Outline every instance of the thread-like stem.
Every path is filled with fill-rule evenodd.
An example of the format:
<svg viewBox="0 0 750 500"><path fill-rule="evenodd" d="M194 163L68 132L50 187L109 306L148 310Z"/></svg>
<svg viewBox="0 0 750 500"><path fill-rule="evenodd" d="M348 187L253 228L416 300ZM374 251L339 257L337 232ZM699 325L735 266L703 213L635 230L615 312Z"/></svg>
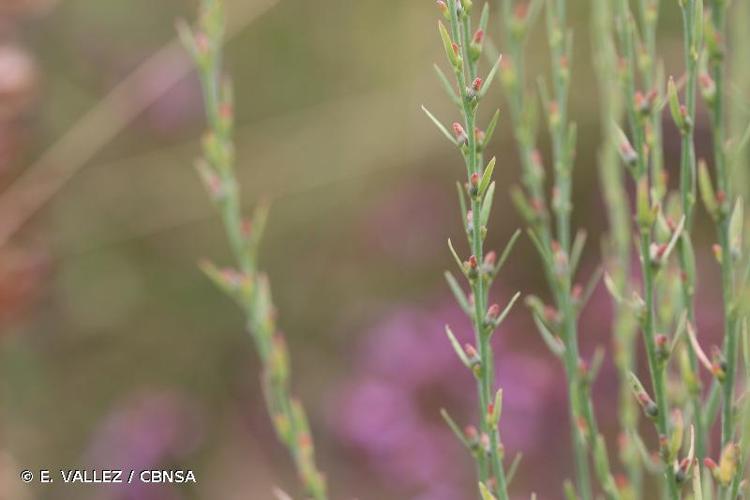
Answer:
<svg viewBox="0 0 750 500"><path fill-rule="evenodd" d="M614 29L614 12L608 2L592 0L592 46L597 48L594 53L594 61L599 85L600 119L605 130L604 141L599 153L600 177L609 220L610 233L604 247L606 266L618 295L624 297L630 294L631 225L623 173L619 164L616 123L620 123L623 113L623 103L618 90L611 83L617 72L617 56L612 33ZM643 475L641 459L632 437L638 433L638 407L632 396L629 374L636 371L635 343L637 326L634 314L626 304L614 300L613 342L615 363L620 378L619 421L621 428L621 442L620 457L625 467L630 489L637 498L642 492Z"/></svg>
<svg viewBox="0 0 750 500"><path fill-rule="evenodd" d="M246 316L246 325L252 337L262 365L262 386L267 405L276 433L291 455L306 496L315 500L328 500L325 479L316 466L313 446L306 415L300 402L291 395L289 358L284 338L275 326L275 314L268 278L257 269L257 251L266 217L266 207L260 207L250 222L243 219L239 188L235 174L233 136L233 109L232 90L222 70L222 50L224 30L224 12L221 0L202 0L198 24L195 30L183 24L179 25L181 39L195 61L202 86L209 131L203 139L203 157L198 163L198 170L218 210L236 261L237 269L220 269L209 263L203 263L203 269L216 285L236 301Z"/></svg>
<svg viewBox="0 0 750 500"><path fill-rule="evenodd" d="M624 61L622 71L629 127L632 134L635 158L631 167L631 172L638 187L638 218L640 229L639 245L643 286L643 306L641 316L641 324L656 407L656 428L660 439L668 439L670 433L668 425L669 406L666 391L666 362L657 356L656 334L656 291L655 274L657 269L651 257L651 249L654 242L653 235L653 181L649 175L649 161L644 118L636 107L635 34L635 27L627 0L618 0L618 30ZM674 469L669 461L665 460L664 469L667 496L672 500L677 500L678 492Z"/></svg>
<svg viewBox="0 0 750 500"><path fill-rule="evenodd" d="M460 358L475 374L479 399L479 436L464 435L458 430L459 437L472 451L476 460L479 482L499 500L508 500L506 472L503 463L501 438L498 426L500 416L501 392L496 392L494 362L490 338L508 310L501 312L498 305L489 305L489 289L499 269L496 265L496 254L485 254L484 243L494 190L491 180L495 159L486 168L483 164L483 151L487 141L477 125L477 108L485 93L484 79L479 76L478 63L482 53L484 32L489 13L485 4L479 29L475 32L472 27L473 3L459 0L450 0L437 3L449 23L449 30L440 24L441 35L448 60L454 71L457 91L450 84L447 90L459 107L463 123L453 123L454 142L461 152L466 168L467 182L459 187L463 224L471 254L465 262L459 262L461 270L469 284L472 298L466 298L456 283L451 286L473 323L475 348L468 346L465 350L454 344ZM438 121L438 126L447 132Z"/></svg>

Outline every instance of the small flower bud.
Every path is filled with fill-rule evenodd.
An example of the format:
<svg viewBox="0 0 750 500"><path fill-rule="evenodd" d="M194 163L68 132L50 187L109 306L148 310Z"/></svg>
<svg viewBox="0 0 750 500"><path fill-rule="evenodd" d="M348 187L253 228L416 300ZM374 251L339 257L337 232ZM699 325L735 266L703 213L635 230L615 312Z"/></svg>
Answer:
<svg viewBox="0 0 750 500"><path fill-rule="evenodd" d="M486 322L490 324L494 324L498 319L501 313L501 307L497 304L492 304L488 309L486 315Z"/></svg>
<svg viewBox="0 0 750 500"><path fill-rule="evenodd" d="M443 0L437 0L436 4L439 11L444 17L446 20L450 20L450 14L449 9L445 1Z"/></svg>
<svg viewBox="0 0 750 500"><path fill-rule="evenodd" d="M472 187L478 187L481 179L479 174L477 173L473 173L470 177L470 182Z"/></svg>
<svg viewBox="0 0 750 500"><path fill-rule="evenodd" d="M497 259L497 255L495 251L490 251L485 255L484 260L484 265L489 268L494 268Z"/></svg>
<svg viewBox="0 0 750 500"><path fill-rule="evenodd" d="M472 87L473 91L477 93L480 92L481 88L482 88L483 80L479 77L478 77L474 79L472 83Z"/></svg>
<svg viewBox="0 0 750 500"><path fill-rule="evenodd" d="M484 31L480 29L473 35L469 48L469 51L472 61L477 61L481 57L483 45L484 35Z"/></svg>
<svg viewBox="0 0 750 500"><path fill-rule="evenodd" d="M476 270L477 266L477 259L473 254L469 259L468 262L469 269Z"/></svg>
<svg viewBox="0 0 750 500"><path fill-rule="evenodd" d="M638 161L638 157L636 152L632 146L629 142L625 141L620 144L619 149L620 155L622 159L626 166L630 167L634 167Z"/></svg>
<svg viewBox="0 0 750 500"><path fill-rule="evenodd" d="M716 86L714 81L708 73L702 73L699 77L699 83L701 90L702 95L704 99L709 105L715 102L716 96Z"/></svg>
<svg viewBox="0 0 750 500"><path fill-rule="evenodd" d="M452 127L453 131L459 146L465 145L468 141L468 138L464 129L462 125L457 122L453 122Z"/></svg>
<svg viewBox="0 0 750 500"><path fill-rule="evenodd" d="M667 360L670 354L669 349L669 341L666 335L660 334L656 336L655 340L657 356L658 359L663 362Z"/></svg>

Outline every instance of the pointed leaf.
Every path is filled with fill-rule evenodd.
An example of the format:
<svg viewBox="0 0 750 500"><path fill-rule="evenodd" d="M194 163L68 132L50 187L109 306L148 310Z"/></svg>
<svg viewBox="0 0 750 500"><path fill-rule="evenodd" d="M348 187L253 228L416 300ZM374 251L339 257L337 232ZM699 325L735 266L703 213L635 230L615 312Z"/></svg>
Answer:
<svg viewBox="0 0 750 500"><path fill-rule="evenodd" d="M472 310L470 306L469 302L463 290L451 272L447 271L444 274L446 280L455 298L460 306L464 312L468 314L472 314Z"/></svg>
<svg viewBox="0 0 750 500"><path fill-rule="evenodd" d="M480 224L479 228L486 227L492 207L494 195L495 187L495 183L493 180L490 184L484 197L480 211Z"/></svg>
<svg viewBox="0 0 750 500"><path fill-rule="evenodd" d="M453 136L441 122L423 105L421 108L436 126L443 134L452 144L457 145L457 141Z"/></svg>
<svg viewBox="0 0 750 500"><path fill-rule="evenodd" d="M471 363L466 355L465 351L463 349L450 328L449 325L445 325L445 332L454 350L461 361L467 368L471 368Z"/></svg>
<svg viewBox="0 0 750 500"><path fill-rule="evenodd" d="M496 157L492 157L492 158L486 167L479 185L478 191L480 198L483 196L490 184L496 163Z"/></svg>

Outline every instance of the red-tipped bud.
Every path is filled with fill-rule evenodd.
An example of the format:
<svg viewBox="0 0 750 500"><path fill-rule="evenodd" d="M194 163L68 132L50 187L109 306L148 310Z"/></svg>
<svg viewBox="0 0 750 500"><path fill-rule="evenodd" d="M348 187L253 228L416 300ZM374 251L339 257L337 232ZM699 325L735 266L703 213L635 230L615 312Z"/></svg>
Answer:
<svg viewBox="0 0 750 500"><path fill-rule="evenodd" d="M469 425L471 426L467 426L464 430L464 433L466 438L469 443L475 443L477 442L479 437L477 429L473 425Z"/></svg>
<svg viewBox="0 0 750 500"><path fill-rule="evenodd" d="M477 188L479 185L481 178L479 174L477 173L473 173L470 178L470 183L472 187Z"/></svg>
<svg viewBox="0 0 750 500"><path fill-rule="evenodd" d="M476 269L478 264L477 259L473 254L472 256L470 256L468 261L469 267L470 269L474 270Z"/></svg>
<svg viewBox="0 0 750 500"><path fill-rule="evenodd" d="M483 82L482 78L477 77L472 83L472 90L475 92L479 92L481 89Z"/></svg>
<svg viewBox="0 0 750 500"><path fill-rule="evenodd" d="M474 44L480 45L483 43L484 37L484 32L481 28L475 32L475 33L472 40Z"/></svg>
<svg viewBox="0 0 750 500"><path fill-rule="evenodd" d="M453 132L459 145L465 145L468 140L466 133L462 125L455 121L452 125Z"/></svg>
<svg viewBox="0 0 750 500"><path fill-rule="evenodd" d="M436 4L438 9L442 15L443 14L445 16L449 16L449 10L447 5L445 1L443 0L437 0Z"/></svg>
<svg viewBox="0 0 750 500"><path fill-rule="evenodd" d="M706 457L705 459L704 457L704 464L709 470L713 472L714 470L718 468L718 464L711 458L710 457Z"/></svg>
<svg viewBox="0 0 750 500"><path fill-rule="evenodd" d="M452 49L454 54L457 58L460 57L460 49L458 45L454 41L451 45Z"/></svg>

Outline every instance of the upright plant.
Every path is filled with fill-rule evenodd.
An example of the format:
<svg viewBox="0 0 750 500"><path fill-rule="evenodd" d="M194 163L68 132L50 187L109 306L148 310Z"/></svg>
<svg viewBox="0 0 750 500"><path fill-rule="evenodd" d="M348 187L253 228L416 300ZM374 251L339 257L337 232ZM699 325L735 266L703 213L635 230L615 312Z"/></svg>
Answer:
<svg viewBox="0 0 750 500"><path fill-rule="evenodd" d="M591 397L591 386L602 360L602 351L597 351L591 363L581 357L579 347L578 317L600 276L595 273L584 288L575 281L586 238L582 230L572 237L572 177L575 156L576 128L569 120L569 91L571 82L572 34L566 26L568 3L564 0L546 2L547 33L551 56L552 91L540 80L540 92L548 121L547 125L552 142L553 187L551 197L545 194L545 173L542 157L535 147L536 121L533 95L527 94L523 48L532 22L543 2L532 0L529 4L504 0L505 39L511 55L505 63L503 81L513 117L522 163L523 189L515 188L512 198L529 226L529 234L542 259L546 276L555 304L547 308L538 297L530 296L527 300L540 333L552 352L562 360L567 378L571 430L577 479L575 489L569 485L568 492L584 499L593 498L590 463L592 455L598 481L608 498L620 498L611 472L606 444L600 433Z"/></svg>
<svg viewBox="0 0 750 500"><path fill-rule="evenodd" d="M618 156L617 129L622 120L624 105L619 89L612 84L611 77L616 74L618 59L613 37L614 25L614 7L607 2L592 0L592 46L596 48L593 55L599 86L599 101L600 119L605 131L601 148L598 156L601 186L607 210L610 231L603 243L603 258L610 288L620 297L628 296L633 286L631 282L631 238L630 207ZM635 343L638 323L632 309L620 301L613 300L614 315L613 322L613 356L620 380L619 403L619 423L621 427L619 457L626 470L627 482L620 487L632 497L639 498L643 487L643 461L636 442L639 422L637 404L632 397L629 374L637 369Z"/></svg>
<svg viewBox="0 0 750 500"><path fill-rule="evenodd" d="M506 470L499 426L502 404L502 390L495 387L494 358L490 340L520 294L516 294L504 309L496 304L489 305L489 289L507 257L518 234L513 237L500 257L493 251L485 252L484 245L496 185L492 179L496 161L494 157L485 165L483 153L497 125L498 111L494 114L485 132L479 128L477 110L498 70L500 61L496 62L484 79L480 74L479 67L489 15L489 6L485 3L481 13L478 29L472 29L473 2L469 0L437 1L448 27L441 20L437 26L455 83L451 83L447 76L435 65L439 78L452 101L458 107L461 118L452 125L452 134L425 108L427 114L443 133L458 149L464 161L466 174L466 184L457 184L464 231L470 248L468 258L461 259L449 239L449 246L458 267L468 283L471 292L467 295L452 273L446 271L446 279L458 302L473 324L476 343L462 347L448 325L445 331L458 356L476 378L479 403L479 430L471 426L463 433L444 410L443 415L460 440L470 449L476 461L480 488L484 498L508 499L508 482L512 473Z"/></svg>
<svg viewBox="0 0 750 500"><path fill-rule="evenodd" d="M325 479L316 466L312 439L304 409L300 401L292 396L290 389L290 370L289 357L283 335L277 328L268 277L258 269L258 250L267 215L267 206L261 205L250 219L244 219L239 187L235 173L235 160L233 138L233 106L232 87L223 70L222 49L224 38L224 13L222 0L202 0L200 14L196 28L192 29L183 23L178 25L179 33L185 46L194 60L201 82L209 129L203 138L203 156L196 164L198 172L220 214L236 262L235 267L221 269L207 261L201 264L202 269L217 286L236 302L242 311L262 365L262 386L269 413L278 438L288 448L307 497L317 500L328 499Z"/></svg>

